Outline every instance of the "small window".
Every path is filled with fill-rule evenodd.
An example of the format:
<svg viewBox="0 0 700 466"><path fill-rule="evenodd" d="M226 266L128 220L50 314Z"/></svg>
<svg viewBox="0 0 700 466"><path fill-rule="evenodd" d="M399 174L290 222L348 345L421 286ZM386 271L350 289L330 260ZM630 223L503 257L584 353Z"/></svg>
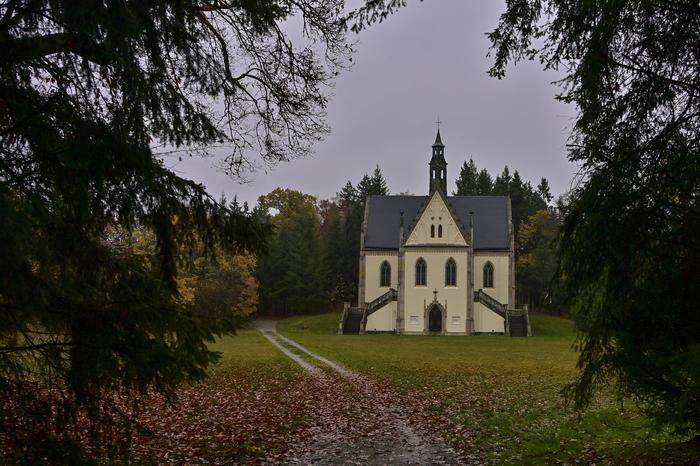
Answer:
<svg viewBox="0 0 700 466"><path fill-rule="evenodd" d="M380 287L387 287L391 286L391 269L390 264L385 260L380 267Z"/></svg>
<svg viewBox="0 0 700 466"><path fill-rule="evenodd" d="M494 288L494 267L491 262L487 262L483 268L483 288Z"/></svg>
<svg viewBox="0 0 700 466"><path fill-rule="evenodd" d="M438 237L441 238L442 238L442 231L443 233L442 225L439 225L438 228Z"/></svg>
<svg viewBox="0 0 700 466"><path fill-rule="evenodd" d="M456 262L451 258L446 262L445 269L445 286L456 286Z"/></svg>
<svg viewBox="0 0 700 466"><path fill-rule="evenodd" d="M431 237L435 237L435 225L431 225L430 234Z"/></svg>
<svg viewBox="0 0 700 466"><path fill-rule="evenodd" d="M415 266L415 286L426 286L427 282L427 267L426 263L423 258L419 258Z"/></svg>

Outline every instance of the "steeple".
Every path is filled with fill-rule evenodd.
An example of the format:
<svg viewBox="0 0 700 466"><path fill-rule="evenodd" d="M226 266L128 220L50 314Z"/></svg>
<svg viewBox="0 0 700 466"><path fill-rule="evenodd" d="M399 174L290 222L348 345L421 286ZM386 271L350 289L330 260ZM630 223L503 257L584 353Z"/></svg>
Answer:
<svg viewBox="0 0 700 466"><path fill-rule="evenodd" d="M437 189L447 196L447 163L444 157L444 145L441 140L440 130L438 129L435 141L432 147L432 156L429 165L429 194L431 194Z"/></svg>
<svg viewBox="0 0 700 466"><path fill-rule="evenodd" d="M439 146L444 147L444 145L441 140L441 137L439 128L438 128L436 137L433 147Z"/></svg>

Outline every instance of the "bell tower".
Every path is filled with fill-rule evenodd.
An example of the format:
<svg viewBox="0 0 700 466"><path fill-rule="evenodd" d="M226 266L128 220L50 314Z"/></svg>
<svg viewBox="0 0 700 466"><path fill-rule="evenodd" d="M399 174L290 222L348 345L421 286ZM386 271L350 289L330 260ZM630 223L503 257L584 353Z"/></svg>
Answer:
<svg viewBox="0 0 700 466"><path fill-rule="evenodd" d="M432 194L436 190L440 190L445 195L447 195L447 163L444 157L444 145L441 140L440 130L438 129L435 141L432 147L432 157L429 163L429 194Z"/></svg>

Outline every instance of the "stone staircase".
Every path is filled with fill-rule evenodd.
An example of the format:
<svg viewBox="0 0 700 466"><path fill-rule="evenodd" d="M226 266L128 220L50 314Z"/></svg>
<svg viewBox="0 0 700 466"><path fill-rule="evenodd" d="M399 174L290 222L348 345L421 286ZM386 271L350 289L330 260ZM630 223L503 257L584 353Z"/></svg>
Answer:
<svg viewBox="0 0 700 466"><path fill-rule="evenodd" d="M528 318L527 314L514 314L509 316L508 323L510 336L523 337L528 336Z"/></svg>
<svg viewBox="0 0 700 466"><path fill-rule="evenodd" d="M483 304L488 308L500 316L505 319L507 315L507 306L501 303L480 289L474 293L474 301L479 302Z"/></svg>
<svg viewBox="0 0 700 466"><path fill-rule="evenodd" d="M339 326L339 334L356 334L363 333L366 325L367 317L382 308L389 303L398 299L398 294L397 290L390 288L387 292L381 295L369 303L365 303L365 307L351 307L346 303Z"/></svg>
<svg viewBox="0 0 700 466"><path fill-rule="evenodd" d="M363 318L363 310L359 308L348 308L346 313L345 311L343 317L341 320L341 328L339 333L346 334L359 334L361 329Z"/></svg>
<svg viewBox="0 0 700 466"><path fill-rule="evenodd" d="M366 304L366 317L377 311L383 307L390 302L398 300L398 293L396 289L390 288L387 292L378 297L369 303Z"/></svg>
<svg viewBox="0 0 700 466"><path fill-rule="evenodd" d="M509 309L504 305L481 289L474 293L474 301L481 303L500 316L505 319L504 326L504 334L515 337L526 337L531 335L529 320L529 315L527 309Z"/></svg>
<svg viewBox="0 0 700 466"><path fill-rule="evenodd" d="M504 319L504 334L515 337L531 336L528 309L508 309L506 305L501 303L483 290L479 290L474 293L474 301L481 303ZM381 309L389 303L398 299L398 292L393 288L362 307L352 307L346 302L339 326L338 333L343 334L359 334L364 332L368 316Z"/></svg>

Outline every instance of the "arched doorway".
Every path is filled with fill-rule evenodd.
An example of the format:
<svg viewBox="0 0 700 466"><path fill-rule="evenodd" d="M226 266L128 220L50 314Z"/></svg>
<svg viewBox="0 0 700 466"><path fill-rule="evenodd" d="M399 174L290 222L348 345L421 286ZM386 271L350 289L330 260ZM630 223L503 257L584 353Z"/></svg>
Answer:
<svg viewBox="0 0 700 466"><path fill-rule="evenodd" d="M441 333L443 329L442 328L443 321L442 315L442 311L439 305L434 305L429 309L428 316L428 328L429 332L434 333Z"/></svg>

